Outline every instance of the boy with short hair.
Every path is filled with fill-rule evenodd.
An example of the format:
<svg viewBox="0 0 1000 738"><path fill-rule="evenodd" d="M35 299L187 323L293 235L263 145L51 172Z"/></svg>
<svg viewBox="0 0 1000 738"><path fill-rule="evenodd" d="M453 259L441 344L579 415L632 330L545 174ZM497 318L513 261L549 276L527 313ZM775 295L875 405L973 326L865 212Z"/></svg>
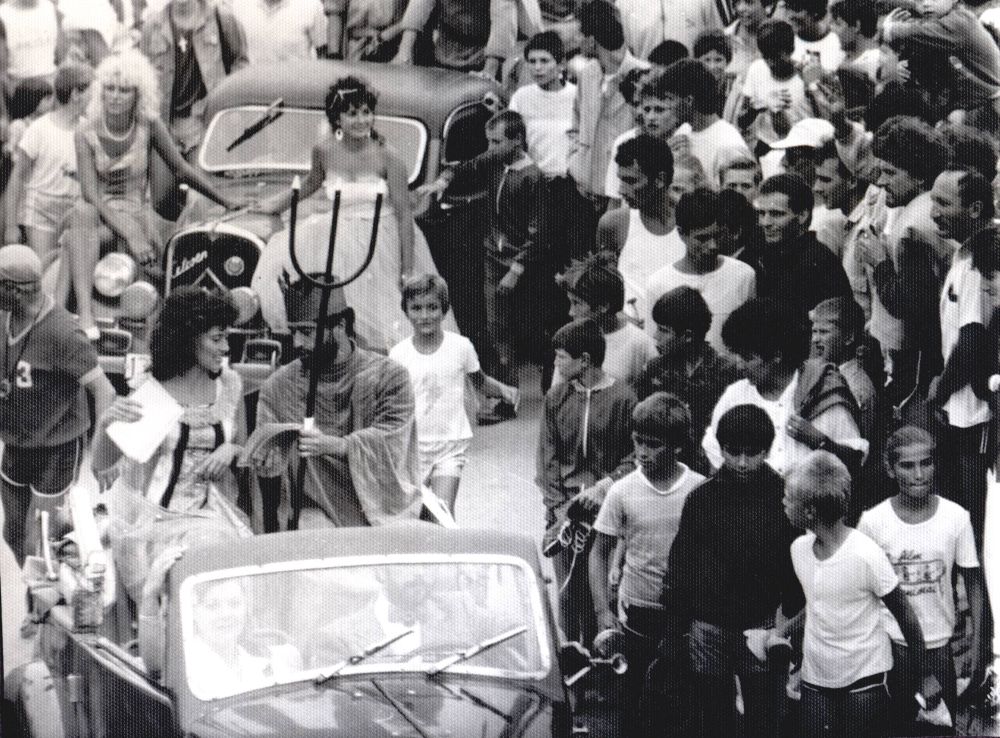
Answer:
<svg viewBox="0 0 1000 738"><path fill-rule="evenodd" d="M634 393L628 385L605 374L602 368L606 346L604 336L594 320L572 321L557 331L552 339L556 368L565 381L554 385L545 396L537 462L536 482L541 489L546 511L546 528L543 547L555 542L572 503L594 516L615 479L625 476L632 468L631 417L636 401ZM559 591L559 621L566 639L588 642L595 636L594 609L587 580L585 551L578 555L568 548L554 554L553 566Z"/></svg>
<svg viewBox="0 0 1000 738"><path fill-rule="evenodd" d="M471 438L473 434L465 409L465 388L467 379L481 394L513 400L511 390L483 373L474 347L467 337L443 329L442 322L450 307L448 286L438 275L427 274L410 277L403 286L401 306L413 329L413 335L390 349L389 356L407 369L414 391L419 453L423 480L454 515L455 501Z"/></svg>
<svg viewBox="0 0 1000 738"><path fill-rule="evenodd" d="M637 468L611 486L594 524L596 534L589 559L590 587L596 609L598 630L622 627L626 635L626 654L629 664L624 700L626 735L638 735L642 725L639 715L641 694L647 668L655 655L657 645L664 633L663 579L687 495L705 479L678 460L690 447L690 414L685 404L675 396L658 391L635 406L632 416L632 436ZM619 538L624 541L624 565L618 595L618 614L611 611L608 594L608 572L612 553Z"/></svg>
<svg viewBox="0 0 1000 738"><path fill-rule="evenodd" d="M926 640L925 663L941 685L943 698L952 716L956 709L956 677L951 642L957 620L953 587L953 571L957 570L964 580L970 607L972 637L973 687L982 684L989 646L983 640L984 588L969 511L935 493L935 440L926 430L912 426L904 426L892 434L886 443L884 461L888 475L898 486L897 494L864 513L857 527L882 548L900 579L900 588L913 608ZM917 664L896 623L888 620L894 664L889 683L893 701L894 730L901 735L915 735L913 722L918 707L912 696L919 686L914 679Z"/></svg>
<svg viewBox="0 0 1000 738"><path fill-rule="evenodd" d="M786 479L784 509L792 525L808 531L791 545L791 560L805 595L806 607L794 620L780 623L767 641L768 645L785 636L804 618L800 735L839 738L881 738L887 735L889 708L888 674L893 665L891 642L881 623L883 603L898 622L914 662L920 665L919 691L929 708L936 708L942 690L926 659L924 639L919 621L882 549L866 535L847 526L844 520L851 486L850 474L842 462L826 450L811 451Z"/></svg>

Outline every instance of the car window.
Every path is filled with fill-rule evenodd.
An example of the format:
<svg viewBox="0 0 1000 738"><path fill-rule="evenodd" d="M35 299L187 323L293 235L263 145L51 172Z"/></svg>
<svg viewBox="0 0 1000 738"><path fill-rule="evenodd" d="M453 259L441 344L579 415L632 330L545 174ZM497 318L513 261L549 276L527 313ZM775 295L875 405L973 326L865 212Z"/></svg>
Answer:
<svg viewBox="0 0 1000 738"><path fill-rule="evenodd" d="M199 165L207 171L214 173L249 171L310 171L312 145L330 129L323 110L285 108L272 122L262 127L254 135L246 135L246 131L267 116L267 106L254 105L222 110L212 120L207 129L199 155ZM376 129L396 155L402 159L407 168L410 184L421 174L427 147L427 133L423 124L416 119L388 116L376 116ZM234 145L242 135L245 140Z"/></svg>
<svg viewBox="0 0 1000 738"><path fill-rule="evenodd" d="M220 572L189 578L180 587L180 607L188 685L195 696L205 701L276 684L315 679L337 671L345 677L356 673L431 672L445 659L493 637L520 630L504 642L447 668L448 673L539 680L550 671L550 652L541 597L533 570L516 557L466 558L397 556L363 560L316 562ZM355 658L388 639L396 641L364 659Z"/></svg>

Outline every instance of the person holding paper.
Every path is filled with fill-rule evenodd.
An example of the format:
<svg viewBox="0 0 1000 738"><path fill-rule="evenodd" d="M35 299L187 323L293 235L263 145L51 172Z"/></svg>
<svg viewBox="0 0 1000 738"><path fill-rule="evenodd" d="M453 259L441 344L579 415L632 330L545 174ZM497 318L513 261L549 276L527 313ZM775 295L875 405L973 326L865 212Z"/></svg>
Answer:
<svg viewBox="0 0 1000 738"><path fill-rule="evenodd" d="M77 479L90 420L87 394L92 395L98 413L103 413L114 399L114 389L98 364L97 353L72 316L41 289L42 266L36 253L26 245L10 245L0 248L0 324L2 363L0 382L0 439L3 445L0 467L0 494L5 516L3 535L19 566L23 564L33 538L28 524L37 509L54 510Z"/></svg>

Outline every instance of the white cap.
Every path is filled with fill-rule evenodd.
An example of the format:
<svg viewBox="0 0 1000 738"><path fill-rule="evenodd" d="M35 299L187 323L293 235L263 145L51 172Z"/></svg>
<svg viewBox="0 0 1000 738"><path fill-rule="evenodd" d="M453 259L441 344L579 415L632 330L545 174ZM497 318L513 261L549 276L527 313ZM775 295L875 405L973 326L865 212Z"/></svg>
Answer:
<svg viewBox="0 0 1000 738"><path fill-rule="evenodd" d="M835 130L833 125L829 121L818 118L806 118L794 124L786 137L770 145L772 149L785 149L797 147L805 147L818 148L825 142L834 138Z"/></svg>

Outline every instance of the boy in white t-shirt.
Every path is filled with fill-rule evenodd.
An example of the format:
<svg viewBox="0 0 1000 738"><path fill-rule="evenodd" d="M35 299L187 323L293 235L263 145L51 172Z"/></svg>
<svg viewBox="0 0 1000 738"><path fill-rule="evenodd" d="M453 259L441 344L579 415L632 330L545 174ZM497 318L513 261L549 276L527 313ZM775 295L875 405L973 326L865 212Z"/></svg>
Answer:
<svg viewBox="0 0 1000 738"><path fill-rule="evenodd" d="M782 621L769 636L767 646L790 633L804 616L804 631L799 736L834 738L881 738L888 735L890 700L887 675L894 665L891 643L882 623L883 602L899 624L915 664L920 666L919 691L930 709L937 707L942 687L928 666L920 623L882 549L866 535L846 525L845 520L852 478L843 463L828 451L816 450L809 453L787 476L784 509L792 525L809 531L794 541L791 548L792 563L806 598L806 608L790 621Z"/></svg>
<svg viewBox="0 0 1000 738"><path fill-rule="evenodd" d="M402 341L390 350L389 357L408 369L414 390L419 453L423 479L453 514L462 471L466 462L472 431L465 408L465 384L468 379L478 392L513 403L516 391L483 374L473 344L461 335L443 330L442 322L450 307L447 284L438 276L428 274L411 277L403 286L402 307L414 330L413 336Z"/></svg>
<svg viewBox="0 0 1000 738"><path fill-rule="evenodd" d="M900 587L916 614L926 641L925 660L942 687L942 696L951 713L955 714L956 674L950 641L956 625L955 597L952 585L955 566L965 582L971 613L973 672L973 685L982 684L988 659L983 630L984 589L969 512L955 503L934 493L935 445L933 437L925 429L905 425L889 437L884 454L887 474L898 484L898 494L864 513L857 527L882 548L900 580ZM917 705L912 696L920 686L913 681L915 671L910 652L896 623L890 619L887 624L892 641L894 665L889 684L893 699L894 731L901 735L914 735Z"/></svg>

